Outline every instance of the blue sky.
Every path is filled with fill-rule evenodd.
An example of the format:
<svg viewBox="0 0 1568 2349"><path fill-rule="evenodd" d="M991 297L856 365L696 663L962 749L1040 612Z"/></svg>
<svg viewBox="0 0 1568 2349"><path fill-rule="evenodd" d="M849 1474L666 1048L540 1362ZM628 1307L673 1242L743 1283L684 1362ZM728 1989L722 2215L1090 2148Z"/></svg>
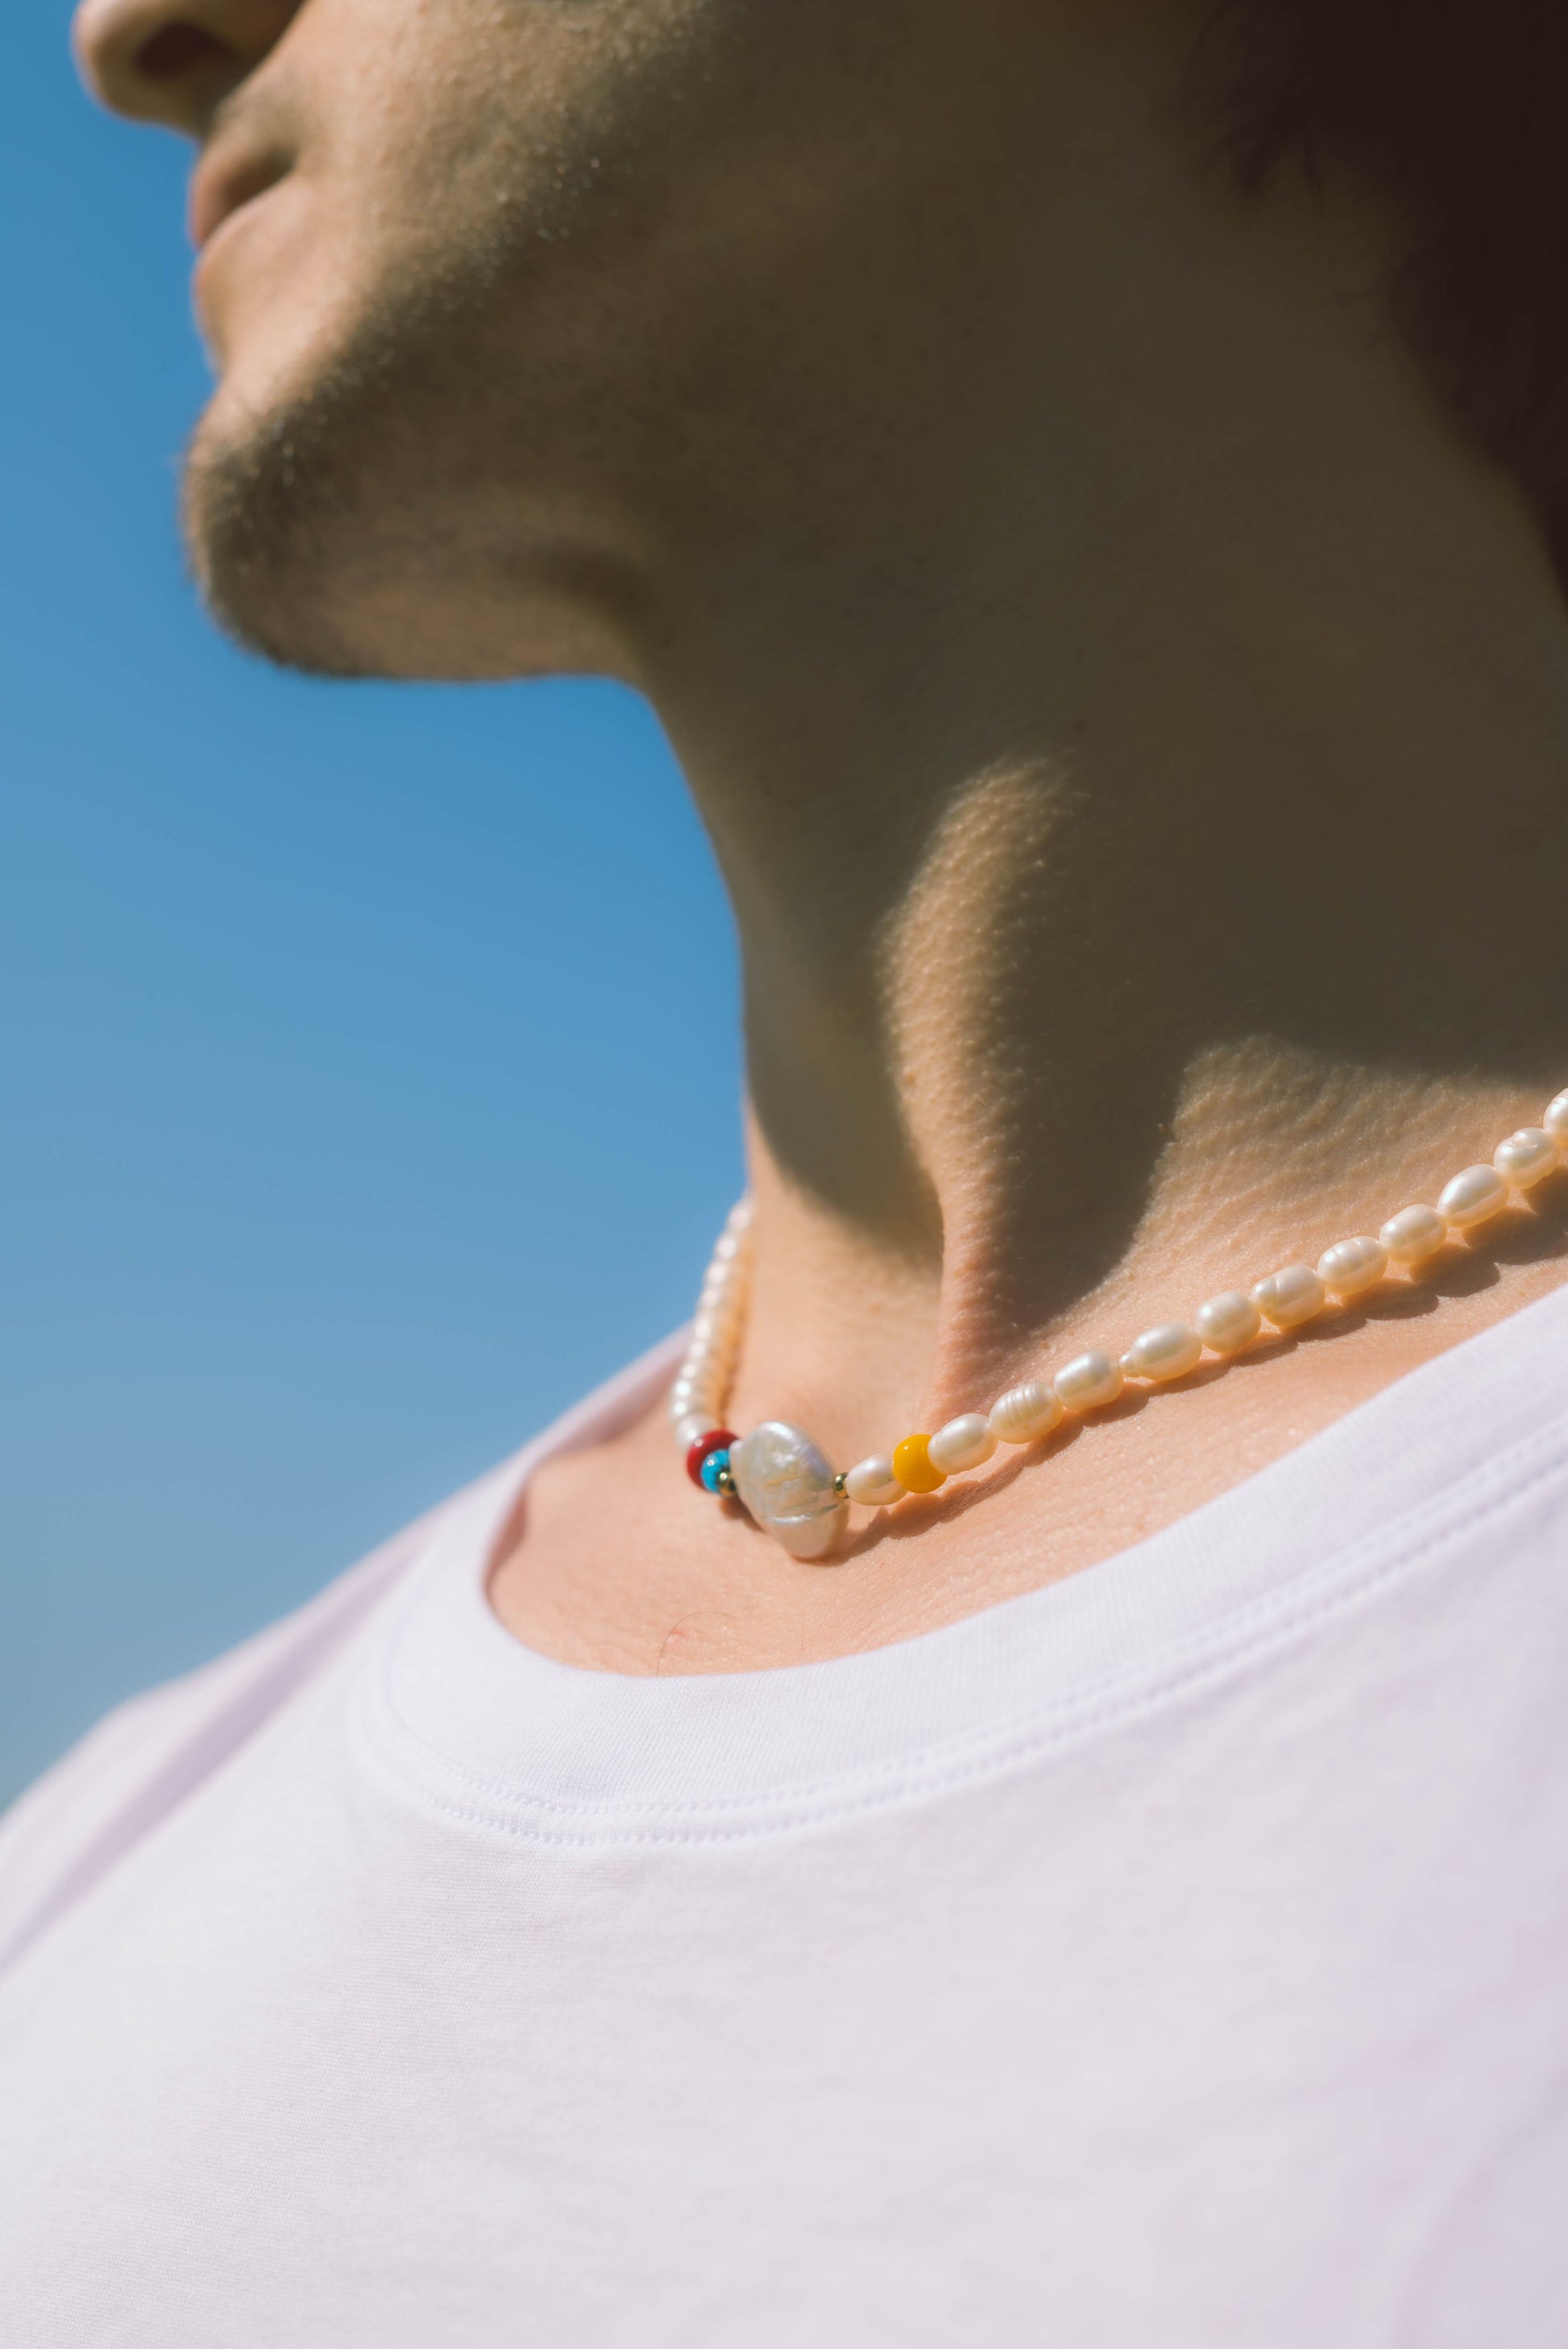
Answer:
<svg viewBox="0 0 1568 2349"><path fill-rule="evenodd" d="M188 307L181 144L98 116L70 74L64 11L26 7L9 28L11 111L0 159L6 362L0 369L0 1800L123 1695L198 1661L298 1600L408 1516L478 1471L685 1315L715 1230L740 1181L736 982L729 923L704 840L653 715L631 695L589 680L480 689L324 685L277 675L228 647L202 619L183 573L173 522L176 459L206 384Z"/></svg>

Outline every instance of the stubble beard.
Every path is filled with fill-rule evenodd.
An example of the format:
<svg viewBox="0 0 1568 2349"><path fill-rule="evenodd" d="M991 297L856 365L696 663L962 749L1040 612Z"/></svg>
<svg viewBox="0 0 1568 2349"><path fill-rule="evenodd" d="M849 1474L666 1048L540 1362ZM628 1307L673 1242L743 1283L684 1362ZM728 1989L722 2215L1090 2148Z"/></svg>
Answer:
<svg viewBox="0 0 1568 2349"><path fill-rule="evenodd" d="M451 625L441 609L462 569L459 513L484 505L484 450L495 445L497 397L505 368L486 348L485 294L494 286L496 255L483 255L470 268L384 291L305 385L262 411L237 412L220 398L198 424L185 456L181 513L188 558L206 606L220 626L241 646L288 667L334 678L464 673L439 642Z"/></svg>

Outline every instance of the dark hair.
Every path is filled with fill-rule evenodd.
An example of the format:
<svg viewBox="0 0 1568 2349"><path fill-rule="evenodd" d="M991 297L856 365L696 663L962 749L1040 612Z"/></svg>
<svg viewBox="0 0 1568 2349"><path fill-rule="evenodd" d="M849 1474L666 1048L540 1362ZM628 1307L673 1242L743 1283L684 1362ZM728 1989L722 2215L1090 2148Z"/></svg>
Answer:
<svg viewBox="0 0 1568 2349"><path fill-rule="evenodd" d="M1515 474L1541 514L1559 574L1568 587L1568 0L1221 0L1199 47L1200 85L1206 117L1217 122L1222 158L1242 187L1255 192L1289 162L1320 181L1340 165L1367 172L1408 210L1411 244L1390 294L1397 323L1474 440Z"/></svg>

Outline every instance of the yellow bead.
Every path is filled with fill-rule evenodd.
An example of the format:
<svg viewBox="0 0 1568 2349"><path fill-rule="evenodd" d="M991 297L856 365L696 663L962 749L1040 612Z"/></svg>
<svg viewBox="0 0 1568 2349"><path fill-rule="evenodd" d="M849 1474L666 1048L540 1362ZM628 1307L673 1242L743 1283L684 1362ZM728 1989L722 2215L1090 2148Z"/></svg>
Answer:
<svg viewBox="0 0 1568 2349"><path fill-rule="evenodd" d="M930 1435L924 1433L915 1433L900 1441L892 1454L892 1468L895 1478L910 1492L923 1494L934 1493L945 1480L944 1473L932 1462L929 1456Z"/></svg>

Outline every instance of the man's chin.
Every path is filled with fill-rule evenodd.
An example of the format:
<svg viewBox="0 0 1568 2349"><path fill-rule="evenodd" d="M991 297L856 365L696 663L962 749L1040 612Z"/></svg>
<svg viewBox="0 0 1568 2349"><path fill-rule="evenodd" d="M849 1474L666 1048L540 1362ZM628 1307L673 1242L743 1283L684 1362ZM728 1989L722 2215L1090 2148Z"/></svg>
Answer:
<svg viewBox="0 0 1568 2349"><path fill-rule="evenodd" d="M384 664L371 657L361 629L346 625L339 584L348 547L364 537L364 477L345 424L346 391L335 375L311 393L249 409L226 384L202 418L187 451L182 492L182 523L190 562L208 608L224 631L245 647L284 665L325 675L352 676L380 673Z"/></svg>
<svg viewBox="0 0 1568 2349"><path fill-rule="evenodd" d="M409 535L408 517L397 522L387 515L389 469L366 461L375 423L363 413L372 387L360 368L340 364L307 392L250 409L225 387L201 421L186 455L181 518L191 567L211 614L236 642L282 665L325 676L356 677L419 673L421 666L395 620L395 584L408 564L394 543Z"/></svg>
<svg viewBox="0 0 1568 2349"><path fill-rule="evenodd" d="M354 420L343 385L333 383L236 433L216 410L198 429L184 464L183 529L193 572L214 621L248 651L315 677L396 677L458 681L625 669L594 606L625 598L566 550L517 547L498 564L493 543L480 553L464 529L385 452L377 466L363 458L373 438L364 415Z"/></svg>
<svg viewBox="0 0 1568 2349"><path fill-rule="evenodd" d="M407 409L392 419L380 412L377 375L361 364L340 366L307 395L233 421L233 403L220 398L197 428L186 458L181 513L190 562L211 615L234 641L280 665L318 676L470 681L590 672L630 678L626 628L640 598L624 566L548 528L497 530L497 498L468 481L444 481L435 454L439 419L415 449Z"/></svg>

